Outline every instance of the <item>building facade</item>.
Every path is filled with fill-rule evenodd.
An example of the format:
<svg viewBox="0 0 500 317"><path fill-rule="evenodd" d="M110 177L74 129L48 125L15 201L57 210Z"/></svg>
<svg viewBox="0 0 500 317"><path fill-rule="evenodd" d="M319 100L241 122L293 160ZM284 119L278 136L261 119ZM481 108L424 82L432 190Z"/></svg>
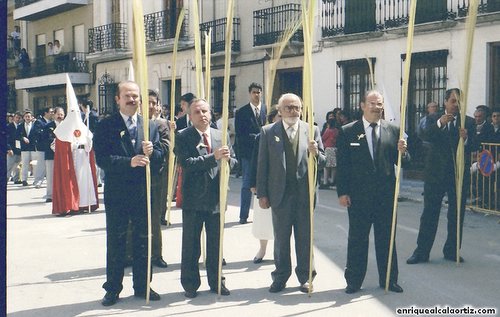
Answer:
<svg viewBox="0 0 500 317"><path fill-rule="evenodd" d="M132 56L132 0L15 0L9 7L13 13L9 26L19 25L21 30L21 47L26 47L32 63L29 71L9 67L9 85L16 97L10 107L39 109L47 105L65 105L64 76L69 75L78 94L91 98L100 114L114 110L114 95L117 83L128 78ZM316 4L313 52L313 98L315 105L316 122L323 124L326 112L336 107L343 108L353 117L359 116L359 101L366 90L373 88L383 91L386 99L386 118L398 120L406 46L409 4L411 0L318 0ZM170 103L172 93L170 89L172 80L176 80L175 101L182 94L196 91L194 31L197 27L203 32L211 28L211 102L218 111L222 105L227 0L198 1L200 17L198 26L193 15L193 0L164 0L159 1L143 1L150 89L158 89L163 103ZM470 0L418 0L409 88L407 126L410 142L414 141L417 123L424 114L427 102L436 101L442 108L445 89L463 84L465 56L465 20ZM301 0L257 0L253 1L235 1L233 28L231 76L229 106L234 109L248 102L248 84L259 81L266 88L272 52L289 25L301 17ZM475 33L468 103L470 110L481 104L500 107L500 0L480 0L479 13ZM266 91L274 104L281 93L294 92L300 95L302 90L303 37L299 29L288 44L278 65L272 92ZM172 53L177 20L183 6L186 13L183 22L175 78L172 78ZM47 44L58 39L64 48L58 56L48 55Z"/></svg>

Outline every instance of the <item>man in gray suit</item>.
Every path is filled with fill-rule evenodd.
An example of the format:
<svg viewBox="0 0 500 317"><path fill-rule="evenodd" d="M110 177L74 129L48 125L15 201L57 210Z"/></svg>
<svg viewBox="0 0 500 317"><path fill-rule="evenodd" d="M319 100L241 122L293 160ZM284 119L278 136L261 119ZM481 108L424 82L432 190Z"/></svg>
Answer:
<svg viewBox="0 0 500 317"><path fill-rule="evenodd" d="M296 95L288 93L281 96L278 102L278 110L283 120L262 128L260 137L257 176L257 194L261 208L267 209L272 206L272 216L274 231L274 257L276 269L272 273L273 282L269 290L273 293L279 292L286 287L286 283L291 274L290 243L290 237L293 229L294 233L297 264L295 271L301 286L300 290L307 293L309 288L308 281L310 265L310 241L311 237L308 186L308 152L316 156L318 168L323 168L326 161L319 131L315 126L314 136L309 135L307 123L300 120L302 109L301 99ZM312 277L316 275L315 270Z"/></svg>

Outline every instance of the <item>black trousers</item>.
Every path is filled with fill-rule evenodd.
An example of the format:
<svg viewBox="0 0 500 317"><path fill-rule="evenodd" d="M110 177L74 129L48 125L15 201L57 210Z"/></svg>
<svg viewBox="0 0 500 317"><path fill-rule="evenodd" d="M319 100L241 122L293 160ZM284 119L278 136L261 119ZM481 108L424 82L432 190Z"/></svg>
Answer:
<svg viewBox="0 0 500 317"><path fill-rule="evenodd" d="M133 287L136 292L142 292L146 290L147 272L147 218L145 204L141 209L140 204L117 208L111 204L106 204L106 222L107 244L107 251L106 258L107 262L106 271L107 279L103 286L106 291L120 293L123 288L122 284L126 259L126 250L127 230L130 220L132 228L133 278Z"/></svg>
<svg viewBox="0 0 500 317"><path fill-rule="evenodd" d="M350 285L356 288L360 288L366 275L367 267L369 243L369 234L373 223L374 231L375 247L380 286L385 286L389 249L392 219L393 201L391 197L366 201L359 201L353 200L350 208L348 208L349 224L348 242L347 263L344 276L348 285ZM394 244L390 275L390 283L396 283L398 278L398 268L396 248Z"/></svg>
<svg viewBox="0 0 500 317"><path fill-rule="evenodd" d="M448 230L447 239L443 248L443 253L445 256L456 257L457 231L457 200L455 184L455 180L453 179L444 183L434 183L426 182L424 185L424 209L420 221L420 226L417 241L417 248L414 253L424 258L428 258L434 242L438 226L440 212L443 198L446 193L448 197L448 210L447 214L448 224ZM461 205L460 228L460 232L462 232L464 218L465 204L468 193L469 182L464 181ZM464 180L471 178L466 174ZM462 239L462 233L460 236L460 246Z"/></svg>
<svg viewBox="0 0 500 317"><path fill-rule="evenodd" d="M201 249L200 240L203 224L205 224L206 236L206 268L209 287L216 290L218 286L218 270L219 252L220 230L220 214L213 211L203 210L188 210L182 209L183 222L181 268L181 283L185 291L195 291L199 288L201 283L199 269L199 260L201 253Z"/></svg>

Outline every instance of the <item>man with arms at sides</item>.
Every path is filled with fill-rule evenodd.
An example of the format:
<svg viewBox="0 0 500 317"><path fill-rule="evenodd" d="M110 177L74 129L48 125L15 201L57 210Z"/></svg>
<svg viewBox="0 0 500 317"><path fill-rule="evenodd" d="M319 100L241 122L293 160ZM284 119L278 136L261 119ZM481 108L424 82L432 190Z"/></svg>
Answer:
<svg viewBox="0 0 500 317"><path fill-rule="evenodd" d="M308 124L300 119L303 106L299 97L294 94L288 93L281 96L278 102L278 109L282 120L263 127L260 134L256 187L260 207L264 209L272 208L272 218L274 233L274 259L276 269L271 273L273 282L270 287L269 291L275 293L283 290L292 272L290 252L290 241L292 228L294 233L297 265L295 270L300 286L300 291L308 292L309 286L308 282L310 265L310 241L311 237L310 224L308 169L308 154L311 153L316 156L318 169L323 168L326 162L319 129L315 127L314 136L310 136ZM316 274L313 262L313 279Z"/></svg>
<svg viewBox="0 0 500 317"><path fill-rule="evenodd" d="M461 130L459 107L460 90L456 87L446 91L444 105L445 113L437 113L428 116L426 125L424 129L424 139L430 143L431 147L426 158L424 173L424 209L420 221L419 233L417 239L417 247L407 260L407 264L415 264L428 261L437 230L442 201L446 193L448 197L448 233L446 242L443 249L444 259L456 262L457 230L457 203L455 179L455 167L456 153L460 137L464 140L465 149L464 158L464 173L462 191L460 232L462 233L465 206L470 180L471 153L477 150L478 146L475 136L476 130L473 118L467 116L465 122L465 128ZM458 260L463 263L463 257Z"/></svg>
<svg viewBox="0 0 500 317"><path fill-rule="evenodd" d="M47 183L46 194L46 202L52 202L53 184L54 166L55 141L56 137L54 131L59 124L63 121L65 117L65 113L63 107L54 107L54 121L49 122L46 126L44 130L44 134L43 141L47 143L45 146L45 156L46 178Z"/></svg>
<svg viewBox="0 0 500 317"><path fill-rule="evenodd" d="M151 174L151 203L152 233L153 237L152 244L152 262L154 266L165 268L168 266L162 256L162 239L161 222L164 218L164 213L166 210L167 186L168 181L167 177L168 171L168 156L170 144L170 131L168 122L157 114L157 108L159 101L159 96L157 92L149 89L148 93L149 115L151 120L157 125L160 138L160 142L162 149L165 154L159 171Z"/></svg>
<svg viewBox="0 0 500 317"><path fill-rule="evenodd" d="M337 144L338 148L338 157L337 190L340 204L348 208L349 226L347 253L347 262L344 275L347 283L345 292L349 294L359 291L362 285L367 269L369 235L372 224L374 228L375 247L380 287L385 287L392 218L395 184L395 166L398 158L398 151L402 152L404 160L409 160L409 156L406 151L407 145L404 139L399 140L399 128L382 119L384 107L384 99L379 91L367 91L362 104L362 119L343 126L340 131ZM398 278L398 268L396 250L394 246L390 273L389 286L390 291L400 293L404 290L397 284Z"/></svg>
<svg viewBox="0 0 500 317"><path fill-rule="evenodd" d="M206 267L208 282L211 292L218 293L218 265L220 234L220 211L225 212L226 207L219 207L220 192L220 166L229 162L232 167L237 161L231 157L231 145L222 146L222 132L210 127L211 119L211 107L204 99L194 99L189 106L188 111L193 125L178 133L174 151L183 170L182 194L184 199L182 210L182 224L183 228L182 241L181 283L185 291L185 296L189 298L197 297L197 291L201 283L199 271L200 245L200 237L203 224L205 225L207 247ZM222 282L221 289L221 295L230 295L229 291Z"/></svg>
<svg viewBox="0 0 500 317"><path fill-rule="evenodd" d="M250 179L251 177L250 172L253 149L256 144L255 139L260 130L261 126L265 124L267 112L266 106L261 102L262 86L257 83L251 83L248 89L250 98L250 102L236 111L235 118L236 141L238 158L242 169L242 181L240 207L240 223L245 224L249 215L249 211L252 197Z"/></svg>
<svg viewBox="0 0 500 317"><path fill-rule="evenodd" d="M21 173L21 180L23 186L28 186L28 181L27 183L29 169L31 165L30 166L30 162L35 159L36 151L37 132L34 126L34 118L30 110L25 110L23 116L24 122L17 126L17 139L20 143L21 157L22 168ZM35 166L33 174L36 175L37 166Z"/></svg>
<svg viewBox="0 0 500 317"><path fill-rule="evenodd" d="M104 198L106 209L107 257L106 275L107 280L102 287L107 291L101 303L106 307L115 304L123 287L122 282L124 274L127 228L130 220L132 224L133 258L133 279L134 295L145 299L147 283L147 238L146 165L150 165L152 174L157 173L163 161L164 154L159 139L158 129L152 121L149 126L150 139L145 141L143 130L144 118L138 114L138 108L140 104L140 94L139 87L135 82L129 81L119 83L115 100L119 107L119 111L104 119L97 126L94 139L94 145L97 163L105 172L106 178L106 184L104 188ZM149 300L159 300L160 296L151 289Z"/></svg>
<svg viewBox="0 0 500 317"><path fill-rule="evenodd" d="M40 188L46 175L45 162L45 154L48 149L49 143L43 139L47 136L44 131L47 124L53 121L54 111L52 107L48 107L43 109L43 114L35 121L34 126L37 132L37 145L36 149L37 165L34 182L35 188Z"/></svg>
<svg viewBox="0 0 500 317"><path fill-rule="evenodd" d="M13 117L13 121L7 125L7 182L12 175L14 184L22 184L19 171L19 164L21 161L21 155L20 142L17 138L17 128L21 123L22 115L20 112L16 112Z"/></svg>

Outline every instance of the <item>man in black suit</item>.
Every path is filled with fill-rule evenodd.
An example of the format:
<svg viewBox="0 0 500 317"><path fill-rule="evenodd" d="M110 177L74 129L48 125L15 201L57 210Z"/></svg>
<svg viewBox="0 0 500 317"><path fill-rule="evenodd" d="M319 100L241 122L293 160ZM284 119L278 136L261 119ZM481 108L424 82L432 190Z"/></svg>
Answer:
<svg viewBox="0 0 500 317"><path fill-rule="evenodd" d="M479 105L474 112L474 118L476 126L476 139L478 143L487 143L491 136L494 132L493 127L489 121L488 123L487 116L487 107L483 105Z"/></svg>
<svg viewBox="0 0 500 317"><path fill-rule="evenodd" d="M21 161L21 153L20 144L17 138L17 128L22 118L22 113L16 112L13 117L13 121L7 125L7 182L12 175L14 184L23 184L20 178L20 174L18 168Z"/></svg>
<svg viewBox="0 0 500 317"><path fill-rule="evenodd" d="M272 273L273 282L268 290L273 293L280 292L285 288L292 271L291 260L290 240L292 229L294 234L297 266L295 270L300 286L299 291L308 292L310 286L308 282L310 267L310 248L311 244L308 171L308 154L311 153L316 156L318 169L323 168L326 162L319 129L314 127L314 135L310 135L308 124L300 119L302 111L302 103L299 97L294 94L288 93L281 96L278 102L278 109L282 120L262 128L260 135L256 187L260 207L264 209L272 208L272 218L274 233L274 259L276 268ZM313 262L312 266L313 278L316 274Z"/></svg>
<svg viewBox="0 0 500 317"><path fill-rule="evenodd" d="M185 291L185 296L189 298L197 297L197 290L201 284L198 263L200 256L200 236L203 224L205 225L207 246L206 268L209 287L212 292L218 293L218 265L220 234L220 211L225 212L225 205L221 209L219 205L220 193L220 166L229 162L232 167L237 161L231 157L231 149L229 141L226 146L222 146L222 132L210 127L211 119L211 107L204 99L195 99L189 106L188 111L193 125L179 132L175 145L174 151L183 170L182 196L183 194L182 217L183 222L181 272L181 283ZM221 295L227 295L231 293L222 283L221 288Z"/></svg>
<svg viewBox="0 0 500 317"><path fill-rule="evenodd" d="M94 147L97 164L105 171L106 179L104 190L104 199L106 208L107 260L106 272L107 280L102 287L107 291L101 303L106 307L115 304L123 287L122 282L124 274L127 228L130 220L132 226L133 258L133 284L135 296L145 298L147 283L147 231L146 178L146 165L150 164L152 174L157 173L162 163L164 154L160 144L158 130L155 124L151 121L149 132L150 136L149 140L144 140L143 125L143 117L139 115L137 111L140 104L140 93L138 85L131 81L124 81L118 85L116 101L119 107L119 111L104 119L97 126L94 136ZM160 296L151 289L149 300L159 300Z"/></svg>
<svg viewBox="0 0 500 317"><path fill-rule="evenodd" d="M345 292L349 294L357 292L361 287L366 273L370 230L373 223L375 237L375 245L380 287L385 287L387 267L391 230L393 204L395 185L395 171L394 166L397 162L398 151L405 153L403 158L408 159L406 151L406 143L404 139L399 140L399 128L382 119L384 107L384 99L379 91L369 91L365 94L362 106L363 115L362 119L343 126L339 134L337 144L338 149L337 160L337 190L340 204L348 209L349 225L347 259L345 274L347 285ZM389 283L389 290L400 293L404 290L397 284L398 276L398 270L396 249L394 246Z"/></svg>
<svg viewBox="0 0 500 317"><path fill-rule="evenodd" d="M47 107L43 109L43 113L34 123L35 131L37 131L37 136L36 157L37 163L36 172L34 175L34 184L36 188L40 188L46 175L45 160L45 154L48 149L49 144L44 138L46 137L45 130L47 124L53 121L54 111L52 107Z"/></svg>
<svg viewBox="0 0 500 317"><path fill-rule="evenodd" d="M194 94L190 93L185 93L187 94L182 95L180 99L180 103L182 111L183 111L183 115L176 120L176 131L179 131L183 129L192 125L188 111L188 108L192 101L196 98Z"/></svg>
<svg viewBox="0 0 500 317"><path fill-rule="evenodd" d="M251 161L256 137L259 133L261 128L265 123L267 112L266 106L261 101L262 86L257 83L251 83L248 89L250 97L250 102L236 111L235 116L235 134L238 158L242 171L242 181L240 207L240 223L243 224L247 223L252 196L251 190L250 177Z"/></svg>
<svg viewBox="0 0 500 317"><path fill-rule="evenodd" d="M152 173L151 182L151 206L152 238L152 264L161 268L167 268L168 264L164 260L162 256L162 238L161 223L164 217L166 211L167 197L168 173L168 156L170 145L170 129L167 120L155 115L159 102L159 96L157 92L152 90L148 90L149 115L151 120L157 125L162 149L165 154L161 167L157 173Z"/></svg>
<svg viewBox="0 0 500 317"><path fill-rule="evenodd" d="M53 184L54 163L55 145L55 141L56 137L54 131L60 123L64 120L65 116L65 110L61 107L54 107L54 120L50 122L45 126L41 140L43 142L43 146L42 146L45 150L45 158L46 180L47 185L45 198L47 203L52 202Z"/></svg>
<svg viewBox="0 0 500 317"><path fill-rule="evenodd" d="M443 249L444 259L456 262L457 230L457 202L455 178L455 164L456 154L459 138L463 138L465 147L464 162L464 180L462 188L461 215L460 229L462 233L465 206L470 180L471 152L476 151L478 147L475 137L475 128L474 119L467 116L464 129L460 128L460 115L458 105L461 90L454 88L446 91L444 104L445 110L444 114L429 115L424 130L424 139L430 143L431 147L426 159L424 174L424 209L421 217L416 249L407 261L408 265L428 261L437 230L442 201L446 193L448 197L448 233L446 242ZM459 262L464 261L461 256Z"/></svg>

